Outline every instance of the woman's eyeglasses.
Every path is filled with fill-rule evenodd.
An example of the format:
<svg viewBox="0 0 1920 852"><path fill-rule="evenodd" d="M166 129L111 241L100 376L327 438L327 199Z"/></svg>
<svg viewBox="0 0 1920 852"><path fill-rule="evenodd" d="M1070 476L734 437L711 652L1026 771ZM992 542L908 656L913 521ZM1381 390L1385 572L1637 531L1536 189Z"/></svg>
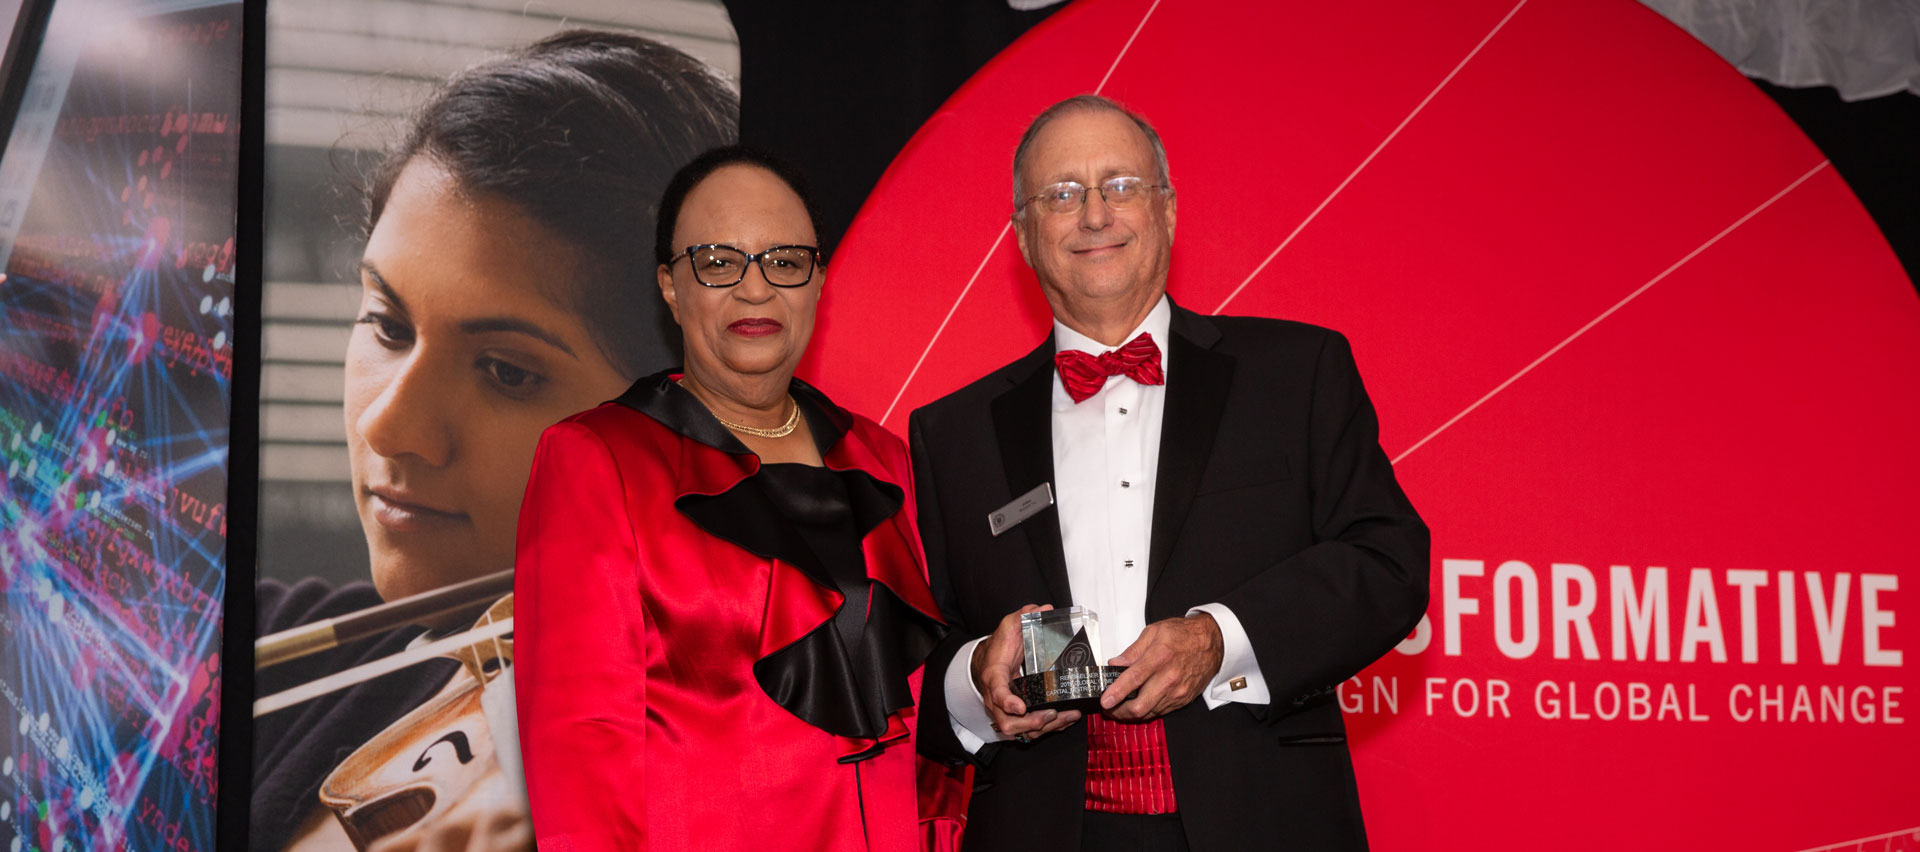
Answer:
<svg viewBox="0 0 1920 852"><path fill-rule="evenodd" d="M687 247L675 260L685 257L690 261L695 278L702 285L715 288L731 287L740 283L744 278L748 265L757 263L768 283L777 287L794 288L808 284L818 262L819 251L816 247L803 245L782 245L770 247L756 254L750 254L734 247L722 244L705 244Z"/></svg>

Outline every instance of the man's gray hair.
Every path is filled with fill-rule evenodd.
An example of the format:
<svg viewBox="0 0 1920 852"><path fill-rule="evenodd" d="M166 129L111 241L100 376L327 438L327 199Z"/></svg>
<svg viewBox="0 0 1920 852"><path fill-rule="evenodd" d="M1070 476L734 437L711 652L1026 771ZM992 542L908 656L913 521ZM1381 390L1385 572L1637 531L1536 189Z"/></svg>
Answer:
<svg viewBox="0 0 1920 852"><path fill-rule="evenodd" d="M1112 99L1096 94L1082 94L1065 99L1050 106L1033 119L1023 134L1015 150L1012 166L1014 217L1022 215L1022 192L1023 164L1035 139L1043 128L1056 118L1069 113L1105 110L1120 114L1131 120L1145 135L1151 144L1159 174L1159 183L1170 184L1170 175L1167 155L1159 134L1146 119Z"/></svg>

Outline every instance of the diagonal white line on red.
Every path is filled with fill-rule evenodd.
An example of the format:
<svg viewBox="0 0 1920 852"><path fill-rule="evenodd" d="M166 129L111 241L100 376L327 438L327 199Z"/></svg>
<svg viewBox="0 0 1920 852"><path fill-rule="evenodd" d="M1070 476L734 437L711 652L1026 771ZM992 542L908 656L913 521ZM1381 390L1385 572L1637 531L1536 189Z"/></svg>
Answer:
<svg viewBox="0 0 1920 852"><path fill-rule="evenodd" d="M1093 94L1100 94L1111 77L1115 70L1143 29L1145 24L1160 4L1160 0L1154 0L1111 64L1108 70L1094 90Z"/></svg>
<svg viewBox="0 0 1920 852"><path fill-rule="evenodd" d="M982 259L928 342L881 418L878 422L884 426L917 373L964 299L1012 227L1010 220L1002 229L990 248Z"/></svg>
<svg viewBox="0 0 1920 852"><path fill-rule="evenodd" d="M1920 837L1920 825L1911 828L1894 831L1883 834L1849 840L1830 845L1803 850L1800 852L1828 852L1835 850L1842 849L1877 840L1884 840L1909 835Z"/></svg>
<svg viewBox="0 0 1920 852"><path fill-rule="evenodd" d="M1577 339L1751 219L1827 167L1830 161L1823 160L1815 166L1768 199L1748 212L1578 329L1404 451L1391 461L1395 465L1501 392Z"/></svg>
<svg viewBox="0 0 1920 852"><path fill-rule="evenodd" d="M1466 55L1388 135L1354 168L1350 174L1303 219L1253 270L1211 313L1218 315L1340 194L1455 77L1514 16L1528 1L1520 0Z"/></svg>
<svg viewBox="0 0 1920 852"><path fill-rule="evenodd" d="M1004 226L968 281L954 301L924 348L878 422L884 426L887 422L926 359L983 270L1012 227L1010 222ZM1119 51L1094 90L1095 95L1101 92L1162 0L1154 0Z"/></svg>

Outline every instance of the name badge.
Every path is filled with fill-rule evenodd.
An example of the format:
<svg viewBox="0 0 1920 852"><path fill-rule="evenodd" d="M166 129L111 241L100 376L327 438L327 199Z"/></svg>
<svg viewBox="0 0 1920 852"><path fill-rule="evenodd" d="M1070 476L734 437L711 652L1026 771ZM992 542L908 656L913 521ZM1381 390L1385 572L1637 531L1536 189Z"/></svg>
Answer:
<svg viewBox="0 0 1920 852"><path fill-rule="evenodd" d="M1055 504L1050 483L1044 483L989 514L988 518L992 535L996 537L1046 508Z"/></svg>

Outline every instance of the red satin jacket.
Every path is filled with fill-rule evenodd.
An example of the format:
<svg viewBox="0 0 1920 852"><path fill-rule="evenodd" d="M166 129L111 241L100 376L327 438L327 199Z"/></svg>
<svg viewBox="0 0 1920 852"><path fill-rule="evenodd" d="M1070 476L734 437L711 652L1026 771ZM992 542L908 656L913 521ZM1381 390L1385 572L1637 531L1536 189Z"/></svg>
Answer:
<svg viewBox="0 0 1920 852"><path fill-rule="evenodd" d="M915 850L936 834L950 841L958 824L932 815L924 829L916 802L915 717L921 660L944 631L926 581L911 499L911 468L904 443L869 420L849 414L797 379L792 388L829 468L851 482L870 592L861 655L850 654L831 623L843 599L754 486L760 462L665 372L643 379L618 400L552 426L541 438L520 517L516 565L515 675L519 724L533 826L541 850Z"/></svg>

